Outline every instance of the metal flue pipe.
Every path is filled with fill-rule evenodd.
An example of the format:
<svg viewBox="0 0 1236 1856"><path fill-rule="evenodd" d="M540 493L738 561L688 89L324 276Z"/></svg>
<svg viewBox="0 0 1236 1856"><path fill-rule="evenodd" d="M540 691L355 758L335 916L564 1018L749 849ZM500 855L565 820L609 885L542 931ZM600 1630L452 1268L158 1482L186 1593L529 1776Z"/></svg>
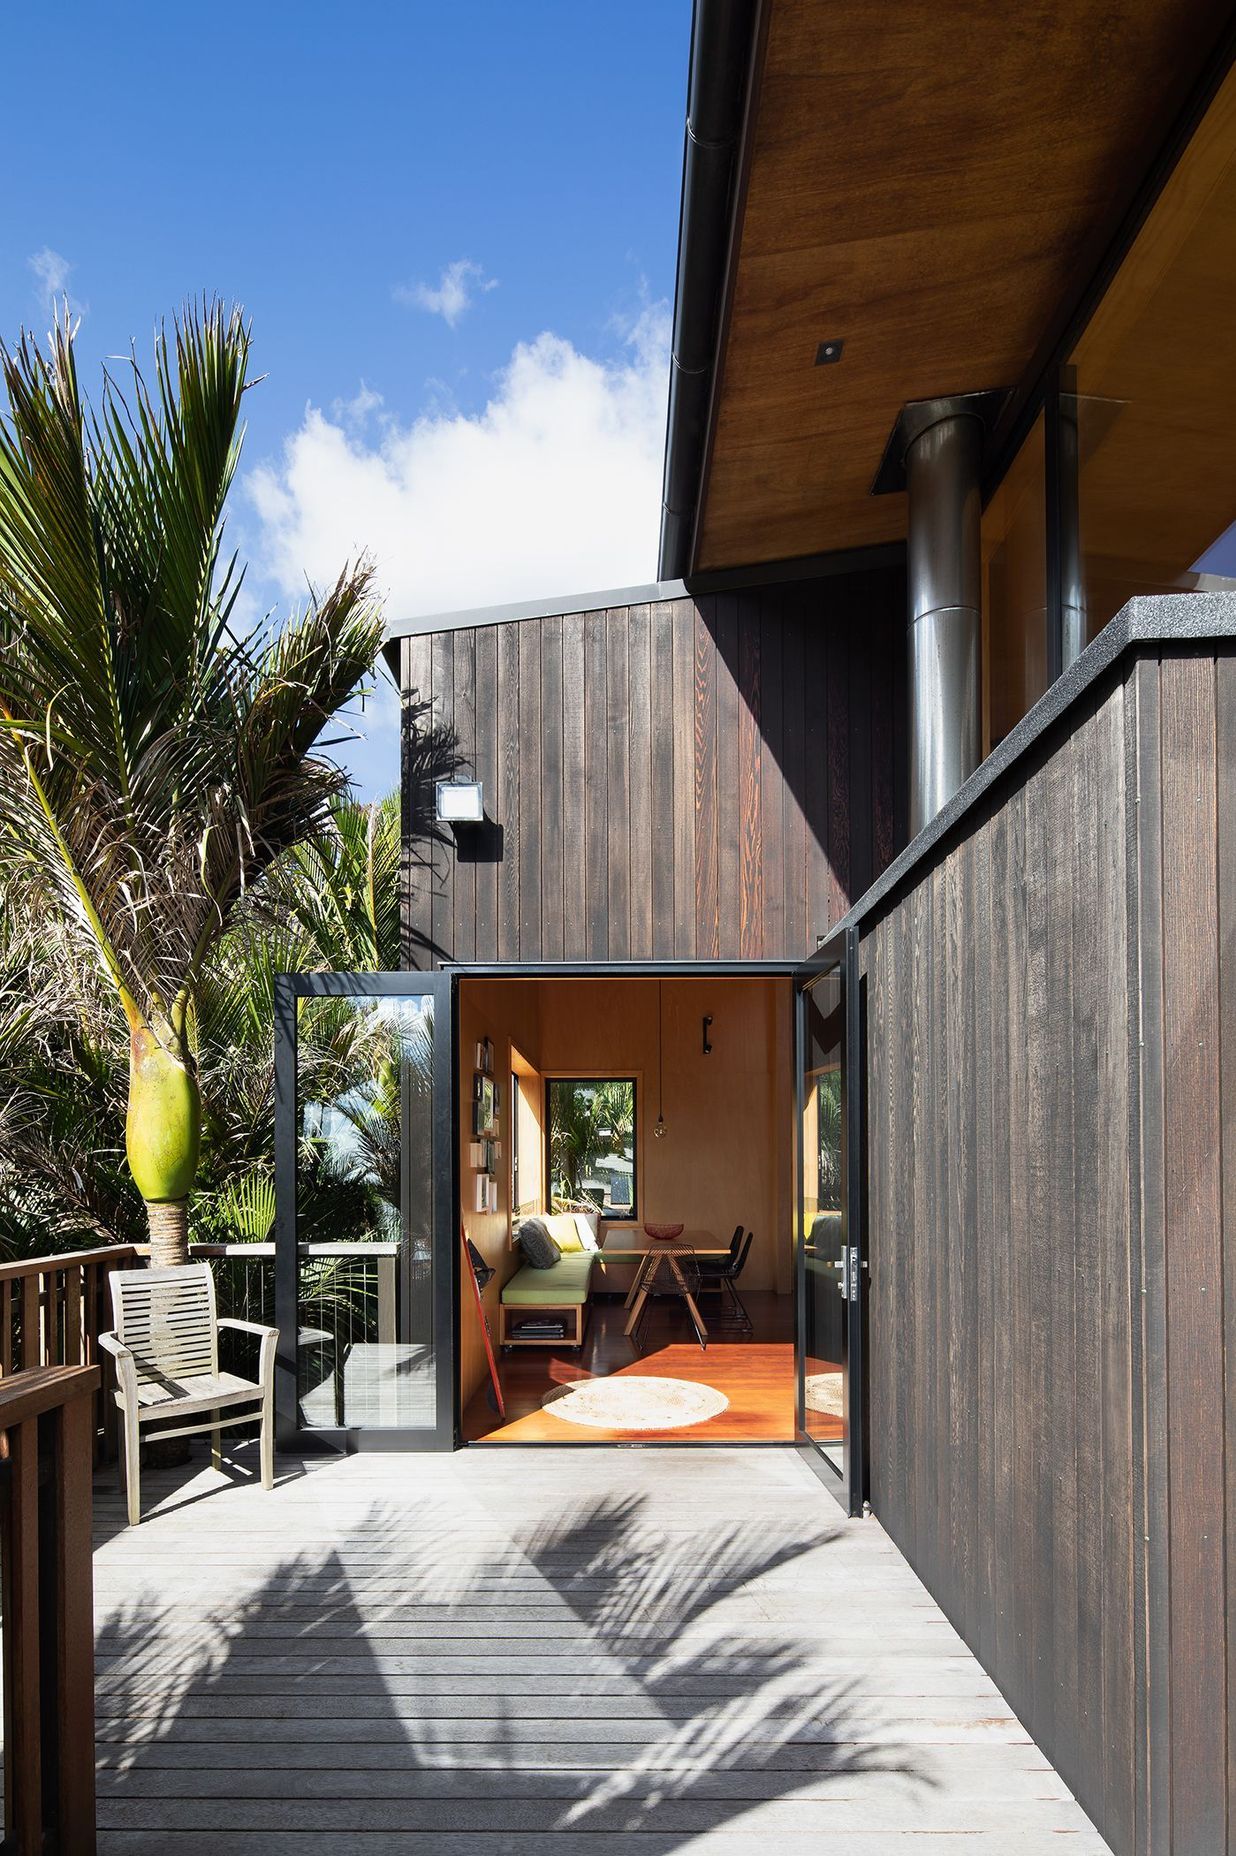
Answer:
<svg viewBox="0 0 1236 1856"><path fill-rule="evenodd" d="M931 820L978 766L981 750L980 641L981 637L980 477L983 439L982 422L974 413L949 411L914 433L904 453L908 503L909 668L910 686L910 830L913 837Z"/></svg>

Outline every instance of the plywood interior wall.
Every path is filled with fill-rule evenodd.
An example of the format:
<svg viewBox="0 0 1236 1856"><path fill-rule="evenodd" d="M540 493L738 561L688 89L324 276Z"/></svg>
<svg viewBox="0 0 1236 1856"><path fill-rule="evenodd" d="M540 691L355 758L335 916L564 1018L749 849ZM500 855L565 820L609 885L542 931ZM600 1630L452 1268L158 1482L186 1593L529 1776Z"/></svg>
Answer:
<svg viewBox="0 0 1236 1856"><path fill-rule="evenodd" d="M789 980L762 976L662 980L665 1139L650 1137L657 1110L658 981L622 979L461 981L460 1118L465 1230L497 1273L485 1294L494 1329L500 1288L519 1263L510 1241L509 1185L510 1054L513 1044L524 1061L542 1076L588 1072L636 1076L639 1092L639 1220L677 1221L712 1231L725 1243L740 1220L755 1234L743 1287L791 1293L792 1089ZM485 1034L496 1044L495 1072L502 1084L501 1211L482 1215L469 1210L473 1173L468 1163L473 1046ZM465 1403L483 1382L486 1368L474 1307L467 1295L461 1306L461 1392ZM712 1014L711 1055L703 1055L703 1015Z"/></svg>

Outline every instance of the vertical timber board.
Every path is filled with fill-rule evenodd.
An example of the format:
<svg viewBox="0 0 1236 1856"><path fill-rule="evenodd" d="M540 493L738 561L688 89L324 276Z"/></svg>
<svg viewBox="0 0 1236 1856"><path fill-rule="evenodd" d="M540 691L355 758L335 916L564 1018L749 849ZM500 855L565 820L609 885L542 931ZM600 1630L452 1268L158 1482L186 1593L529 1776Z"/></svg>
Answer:
<svg viewBox="0 0 1236 1856"><path fill-rule="evenodd" d="M1129 770L1133 788L1130 833L1130 915L1136 926L1136 947L1131 966L1136 1012L1136 1124L1130 1128L1130 1196L1133 1201L1138 1317L1133 1330L1134 1449L1135 1645L1142 1662L1135 1695L1139 1716L1135 1753L1137 1823L1134 1847L1140 1856L1170 1849L1172 1763L1170 1754L1171 1668L1169 1563L1165 1182L1164 1019L1163 979L1165 950L1163 884L1160 677L1157 658L1137 661L1129 684L1131 709Z"/></svg>
<svg viewBox="0 0 1236 1856"><path fill-rule="evenodd" d="M564 959L564 908L566 859L563 827L567 814L564 785L563 622L561 615L551 615L542 622L540 643L541 697L540 771L539 797L541 905L541 952L544 960Z"/></svg>
<svg viewBox="0 0 1236 1856"><path fill-rule="evenodd" d="M542 649L543 621L526 621L514 626L519 642L519 674L517 711L520 772L517 806L519 814L519 887L518 891L519 957L525 961L538 962L542 957L543 896L542 889L542 833L545 808L538 747L542 737Z"/></svg>
<svg viewBox="0 0 1236 1856"><path fill-rule="evenodd" d="M695 605L690 599L675 601L672 608L673 808L674 830L674 957L687 960L696 956L696 826L694 709L695 701Z"/></svg>
<svg viewBox="0 0 1236 1856"><path fill-rule="evenodd" d="M405 968L423 967L432 930L431 903L432 887L431 842L425 835L433 822L422 817L425 796L412 779L414 710L422 702L432 702L432 677L429 639L423 635L401 640L401 807L402 963Z"/></svg>
<svg viewBox="0 0 1236 1856"><path fill-rule="evenodd" d="M805 874L809 939L813 943L828 935L836 887L831 861L834 848L830 840L829 781L830 768L827 611L821 609L821 595L808 596L801 644L804 717L803 733L802 800L806 829L805 852L807 860Z"/></svg>
<svg viewBox="0 0 1236 1856"><path fill-rule="evenodd" d="M858 632L854 580L844 580L841 601L831 605L824 628L827 649L825 742L821 745L828 765L828 791L826 837L830 878L827 903L829 928L846 912L852 894L860 893L852 889L852 839L861 826L852 816L852 804L860 820L868 814L869 794L853 794L850 779L851 738L857 721L852 706L852 671L867 647L867 639Z"/></svg>
<svg viewBox="0 0 1236 1856"><path fill-rule="evenodd" d="M1047 1233L1052 1210L1051 1101L1053 1070L1049 1059L1053 1018L1049 945L1049 861L1057 847L1048 826L1050 803L1060 800L1054 754L1026 796L1025 875L1027 906L1026 1076L1026 1141L1028 1223L1019 1234L1019 1260L1024 1300L1021 1396L1027 1420L1020 1469L1025 1495L1019 1584L1024 1595L1029 1656L1027 1696L1039 1740L1050 1737L1054 1708L1052 1612L1040 1609L1054 1577L1053 1534L1053 1483L1057 1437L1052 1423L1053 1369L1050 1322L1053 1246L1033 1240L1032 1233Z"/></svg>
<svg viewBox="0 0 1236 1856"><path fill-rule="evenodd" d="M652 925L652 954L659 959L672 958L675 953L675 850L673 602L659 602L650 607L651 863Z"/></svg>
<svg viewBox="0 0 1236 1856"><path fill-rule="evenodd" d="M451 672L453 685L454 727L458 752L463 767L470 770L475 764L476 725L476 634L474 628L461 628L452 634ZM466 857L462 860L453 854L453 951L455 958L465 962L475 957L476 939L476 862Z"/></svg>
<svg viewBox="0 0 1236 1856"><path fill-rule="evenodd" d="M1219 1036L1221 1060L1220 1091L1224 1294L1225 1422L1225 1528L1226 1540L1225 1643L1229 1721L1226 1785L1229 1828L1236 1813L1236 1738L1231 1730L1232 1699L1236 1694L1236 1373L1231 1368L1236 1346L1236 656L1228 649L1216 661L1216 819L1220 988Z"/></svg>
<svg viewBox="0 0 1236 1856"><path fill-rule="evenodd" d="M501 962L519 960L520 948L521 781L520 754L520 634L526 621L502 624L497 627L497 722L499 820L502 830L502 853L498 873L497 957Z"/></svg>
<svg viewBox="0 0 1236 1856"><path fill-rule="evenodd" d="M938 1497L933 1474L932 1430L935 1411L933 1361L935 1357L934 1317L929 1269L934 1237L930 1155L936 1134L931 1117L930 1039L931 1035L930 977L932 960L930 906L930 879L915 886L910 901L910 939L915 950L909 1062L913 1115L908 1161L913 1177L912 1259L910 1321L906 1338L908 1358L904 1370L910 1374L909 1410L914 1440L914 1469L909 1537L912 1544L911 1558L917 1567L925 1564L923 1538L933 1523Z"/></svg>
<svg viewBox="0 0 1236 1856"><path fill-rule="evenodd" d="M643 961L653 955L652 806L652 719L650 606L636 605L629 608L627 650L629 737L629 860L630 958Z"/></svg>
<svg viewBox="0 0 1236 1856"><path fill-rule="evenodd" d="M739 616L737 595L718 595L713 603L716 674L715 782L716 800L716 954L732 958L740 952L740 921L742 912L740 842L740 714L738 638Z"/></svg>
<svg viewBox="0 0 1236 1856"><path fill-rule="evenodd" d="M584 957L602 962L610 958L608 916L609 906L607 692L607 635L605 610L583 615L584 663L584 738L585 772L583 792L584 837L583 854L583 881L585 928Z"/></svg>
<svg viewBox="0 0 1236 1856"><path fill-rule="evenodd" d="M764 910L763 877L765 850L762 834L762 712L761 617L759 595L748 595L739 615L738 660L738 894L738 957L755 960L764 956Z"/></svg>
<svg viewBox="0 0 1236 1856"><path fill-rule="evenodd" d="M1213 657L1165 657L1161 667L1161 740L1163 893L1172 899L1171 934L1164 965L1166 1287L1168 1336L1169 1519L1171 1656L1172 1856L1199 1856L1223 1848L1226 1836L1226 1662L1219 1628L1225 1594L1223 1485L1224 1413L1221 1362L1223 1345L1223 1278L1219 1100L1219 982L1217 920L1215 668Z"/></svg>
<svg viewBox="0 0 1236 1856"><path fill-rule="evenodd" d="M785 910L785 943L787 954L799 949L806 954L814 947L817 924L812 922L808 894L808 829L804 791L806 706L804 648L804 610L807 597L798 590L785 601L782 631L782 731L784 776L782 786L782 881Z"/></svg>
<svg viewBox="0 0 1236 1856"><path fill-rule="evenodd" d="M630 957L631 830L629 673L628 668L628 609L619 607L605 613L606 657L606 721L607 797L606 815L608 878L607 905L609 959L622 961Z"/></svg>
<svg viewBox="0 0 1236 1856"><path fill-rule="evenodd" d="M476 706L475 717L476 744L474 765L476 777L483 782L486 816L484 855L474 866L476 920L475 947L477 959L492 962L499 958L498 912L498 890L501 867L498 850L504 839L498 777L499 682L498 675L498 625L476 627L474 637Z"/></svg>
<svg viewBox="0 0 1236 1856"><path fill-rule="evenodd" d="M849 675L846 708L848 735L845 814L849 824L849 857L843 906L845 910L870 887L875 872L873 842L876 803L873 740L873 649L878 632L879 591L868 590L858 578L852 580L845 617L845 645Z"/></svg>
<svg viewBox="0 0 1236 1856"><path fill-rule="evenodd" d="M887 963L894 1006L889 1015L892 1049L888 1080L888 1147L882 1170L891 1177L892 1188L887 1197L893 1221L884 1231L885 1249L884 1272L893 1275L889 1287L896 1308L896 1325L890 1328L887 1344L891 1352L892 1422L899 1440L897 1500L907 1532L912 1522L915 1449L911 1394L913 1361L896 1343L897 1336L913 1333L914 1301L914 1261L913 1238L914 1194L913 1148L918 1081L913 1069L913 976L917 968L918 950L913 938L910 906L904 899L895 909ZM889 1251L896 1247L895 1263Z"/></svg>
<svg viewBox="0 0 1236 1856"><path fill-rule="evenodd" d="M999 807L991 823L991 942L989 964L993 1039L991 1048L992 1216L989 1238L993 1322L991 1376L993 1414L992 1485L993 1648L988 1667L1005 1688L1004 1672L1015 1668L1018 1658L1016 1605L1013 1581L1015 1488L1020 1472L1016 1426L1019 1404L1016 1377L1019 1359L1016 1313L1014 1243L1024 1199L1022 1102L1017 1098L1023 1070L1024 968L1019 963L1024 905L1022 878L1024 835L1019 827L1020 807L1013 800Z"/></svg>
<svg viewBox="0 0 1236 1856"><path fill-rule="evenodd" d="M587 793L585 616L576 613L562 618L563 808L562 957L566 960L582 960L587 954L587 862L590 824Z"/></svg>
<svg viewBox="0 0 1236 1856"><path fill-rule="evenodd" d="M1098 812L1096 866L1098 873L1097 946L1109 950L1096 972L1095 1195L1097 1242L1097 1351L1099 1355L1100 1465L1102 1501L1098 1550L1101 1788L1096 1783L1094 1814L1115 1849L1136 1848L1135 1778L1137 1737L1134 1554L1135 1521L1132 1326L1135 1291L1131 1267L1134 1222L1129 1185L1129 1155L1136 1151L1134 1056L1131 1014L1136 993L1131 981L1129 879L1131 806L1128 767L1130 726L1127 685L1121 682L1101 711L1095 757ZM1078 946L1078 962L1093 958L1093 949Z"/></svg>
<svg viewBox="0 0 1236 1856"><path fill-rule="evenodd" d="M716 596L706 596L696 603L693 629L694 643L693 751L695 809L695 933L697 958L706 959L719 957L717 834L717 705Z"/></svg>
<svg viewBox="0 0 1236 1856"><path fill-rule="evenodd" d="M1051 758L1048 816L1057 821L1048 850L1047 983L1052 1012L1046 1055L1049 1140L1050 1268L1048 1319L1050 1428L1044 1439L1045 1468L1050 1459L1053 1603L1052 1662L1052 1745L1060 1749L1060 1768L1076 1785L1085 1779L1094 1743L1079 1744L1077 1728L1078 1618L1077 1561L1077 1376L1081 1358L1075 1327L1076 1263L1078 1248L1093 1242L1093 1222L1083 1228L1077 1171L1074 1077L1077 978L1074 955L1075 911L1082 899L1093 946L1095 865L1080 869L1075 856L1082 804L1092 811L1094 798L1079 791L1079 757L1083 740L1093 733L1092 713L1079 712L1077 724Z"/></svg>
<svg viewBox="0 0 1236 1856"><path fill-rule="evenodd" d="M1072 1247L1071 1313L1073 1324L1073 1439L1069 1461L1060 1464L1061 1474L1072 1477L1065 1492L1072 1503L1072 1648L1060 1643L1066 1620L1058 1627L1057 1676L1063 1692L1065 1656L1071 1666L1071 1691L1063 1698L1072 1722L1065 1728L1081 1751L1104 1747L1102 1622L1107 1495L1103 1451L1103 1373L1107 1338L1104 1329L1103 1232L1099 1194L1099 1090L1116 1087L1123 1097L1123 1075L1099 1078L1100 998L1105 981L1113 975L1122 1000L1125 977L1122 937L1105 912L1104 860L1123 843L1122 747L1111 727L1111 713L1122 695L1119 684L1072 739L1070 859L1072 1014L1071 1100L1072 1163L1070 1180L1075 1237ZM1101 1761L1094 1794L1102 1797Z"/></svg>
<svg viewBox="0 0 1236 1856"><path fill-rule="evenodd" d="M456 857L455 846L447 830L435 844L433 856L434 876L431 903L431 936L433 957L428 964L433 965L438 959L454 957L454 897ZM434 723L453 739L455 727L453 659L453 633L447 632L432 635L430 648Z"/></svg>
<svg viewBox="0 0 1236 1856"><path fill-rule="evenodd" d="M782 649L784 601L766 592L760 605L759 710L759 766L762 922L762 945L768 958L806 950L803 940L791 943L787 930L787 885L783 828L783 695Z"/></svg>

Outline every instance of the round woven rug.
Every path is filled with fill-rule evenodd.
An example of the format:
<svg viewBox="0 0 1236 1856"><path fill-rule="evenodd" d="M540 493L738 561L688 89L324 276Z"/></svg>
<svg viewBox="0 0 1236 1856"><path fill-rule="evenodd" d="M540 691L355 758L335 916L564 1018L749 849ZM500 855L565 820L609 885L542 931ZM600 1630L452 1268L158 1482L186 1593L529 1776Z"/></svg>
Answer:
<svg viewBox="0 0 1236 1856"><path fill-rule="evenodd" d="M541 1406L568 1422L595 1428L656 1431L696 1425L725 1411L729 1402L725 1395L709 1385L658 1377L616 1376L570 1382L544 1395Z"/></svg>
<svg viewBox="0 0 1236 1856"><path fill-rule="evenodd" d="M806 1408L819 1414L843 1416L842 1374L838 1371L809 1375L804 1381L804 1401Z"/></svg>

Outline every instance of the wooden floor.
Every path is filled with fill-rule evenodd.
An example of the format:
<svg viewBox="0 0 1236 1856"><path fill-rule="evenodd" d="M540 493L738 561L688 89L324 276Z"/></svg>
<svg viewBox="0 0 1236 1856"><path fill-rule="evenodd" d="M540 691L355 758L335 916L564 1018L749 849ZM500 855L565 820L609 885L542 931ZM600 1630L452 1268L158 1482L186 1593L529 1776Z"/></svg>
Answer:
<svg viewBox="0 0 1236 1856"><path fill-rule="evenodd" d="M137 1531L124 1529L113 1477L99 1481L97 1583L101 1856L671 1856L1100 1856L1107 1849L875 1521L847 1522L794 1450L472 1450L449 1456L370 1455L281 1465L273 1494L199 1467L147 1477L155 1510Z"/></svg>
<svg viewBox="0 0 1236 1856"><path fill-rule="evenodd" d="M462 1418L465 1439L490 1443L583 1443L639 1441L704 1442L789 1442L794 1436L793 1299L755 1291L744 1298L754 1329L749 1338L714 1319L715 1301L705 1302L705 1320L711 1322L708 1348L701 1351L684 1309L675 1301L653 1306L642 1328L638 1353L623 1331L628 1316L621 1299L594 1301L583 1346L579 1351L558 1347L514 1349L498 1356L507 1420L502 1424L483 1389L470 1403ZM544 1394L572 1380L613 1375L680 1378L710 1385L727 1395L728 1408L717 1416L685 1429L639 1432L583 1428L540 1408Z"/></svg>

